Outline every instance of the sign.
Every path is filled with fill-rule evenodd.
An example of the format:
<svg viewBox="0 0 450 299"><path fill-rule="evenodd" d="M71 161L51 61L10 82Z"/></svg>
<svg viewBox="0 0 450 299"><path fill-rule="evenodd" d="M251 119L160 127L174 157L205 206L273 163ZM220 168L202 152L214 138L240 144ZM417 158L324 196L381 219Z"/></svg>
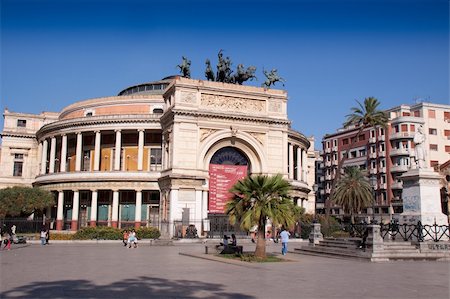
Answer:
<svg viewBox="0 0 450 299"><path fill-rule="evenodd" d="M209 185L209 202L208 207L209 213L224 213L225 205L227 201L231 198L232 194L228 190L239 180L247 176L247 166L237 165L229 165L209 164L209 174L210 178Z"/></svg>

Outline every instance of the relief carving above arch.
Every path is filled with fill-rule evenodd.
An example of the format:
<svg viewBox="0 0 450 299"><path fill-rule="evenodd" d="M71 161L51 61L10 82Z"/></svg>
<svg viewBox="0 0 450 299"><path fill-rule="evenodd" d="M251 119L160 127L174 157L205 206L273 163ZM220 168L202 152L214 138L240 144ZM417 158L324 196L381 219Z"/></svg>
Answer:
<svg viewBox="0 0 450 299"><path fill-rule="evenodd" d="M201 105L206 107L215 109L220 110L234 111L245 112L243 111L252 112L265 112L265 101L249 99L233 97L216 95L208 94L201 94Z"/></svg>

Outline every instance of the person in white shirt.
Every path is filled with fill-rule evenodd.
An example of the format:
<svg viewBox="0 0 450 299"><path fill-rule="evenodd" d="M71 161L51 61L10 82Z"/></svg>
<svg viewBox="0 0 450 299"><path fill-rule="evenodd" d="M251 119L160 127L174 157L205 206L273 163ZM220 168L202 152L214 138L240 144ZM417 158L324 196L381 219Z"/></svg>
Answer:
<svg viewBox="0 0 450 299"><path fill-rule="evenodd" d="M283 227L281 234L280 232L280 236L282 244L282 255L286 255L287 253L288 247L288 243L290 235L290 233L284 228Z"/></svg>

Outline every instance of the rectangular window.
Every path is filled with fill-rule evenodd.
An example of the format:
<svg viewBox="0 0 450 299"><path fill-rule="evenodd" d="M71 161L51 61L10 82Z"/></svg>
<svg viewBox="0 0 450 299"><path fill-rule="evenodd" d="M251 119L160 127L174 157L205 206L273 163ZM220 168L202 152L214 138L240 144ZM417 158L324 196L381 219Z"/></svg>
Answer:
<svg viewBox="0 0 450 299"><path fill-rule="evenodd" d="M433 151L437 151L438 149L438 145L436 144L430 144L430 150Z"/></svg>
<svg viewBox="0 0 450 299"><path fill-rule="evenodd" d="M429 128L429 134L432 135L437 135L437 130L434 128Z"/></svg>
<svg viewBox="0 0 450 299"><path fill-rule="evenodd" d="M428 117L431 118L435 119L436 117L436 115L435 110L429 109L428 110Z"/></svg>
<svg viewBox="0 0 450 299"><path fill-rule="evenodd" d="M401 127L401 132L407 132L408 131L408 127L407 124L402 124Z"/></svg>
<svg viewBox="0 0 450 299"><path fill-rule="evenodd" d="M357 152L355 151L353 151L350 153L351 157L352 158L356 158L357 154Z"/></svg>
<svg viewBox="0 0 450 299"><path fill-rule="evenodd" d="M403 111L402 116L410 116L410 112L404 112Z"/></svg>
<svg viewBox="0 0 450 299"><path fill-rule="evenodd" d="M430 160L430 165L431 167L438 166L439 165L439 161L432 160L431 162Z"/></svg>
<svg viewBox="0 0 450 299"><path fill-rule="evenodd" d="M415 132L415 125L410 125L410 132Z"/></svg>
<svg viewBox="0 0 450 299"><path fill-rule="evenodd" d="M13 176L17 177L22 176L23 164L23 162L21 161L14 161L14 165Z"/></svg>
<svg viewBox="0 0 450 299"><path fill-rule="evenodd" d="M450 121L450 112L444 112L444 121Z"/></svg>
<svg viewBox="0 0 450 299"><path fill-rule="evenodd" d="M159 170L162 164L162 149L160 148L151 148L150 153L151 157L150 155L151 170L155 170L153 169Z"/></svg>
<svg viewBox="0 0 450 299"><path fill-rule="evenodd" d="M414 110L414 116L416 117L420 117L420 110L416 110L415 112Z"/></svg>
<svg viewBox="0 0 450 299"><path fill-rule="evenodd" d="M342 142L343 145L348 145L349 141L347 138L345 139L343 139Z"/></svg>
<svg viewBox="0 0 450 299"><path fill-rule="evenodd" d="M365 139L365 135L359 135L359 141L364 141Z"/></svg>
<svg viewBox="0 0 450 299"><path fill-rule="evenodd" d="M333 146L337 146L337 139L334 139L333 142Z"/></svg>
<svg viewBox="0 0 450 299"><path fill-rule="evenodd" d="M17 127L26 127L26 120L20 119L18 119L17 122Z"/></svg>
<svg viewBox="0 0 450 299"><path fill-rule="evenodd" d="M450 130L444 130L444 136L449 137L450 137Z"/></svg>
<svg viewBox="0 0 450 299"><path fill-rule="evenodd" d="M446 144L445 148L445 152L450 153L450 146L447 146Z"/></svg>

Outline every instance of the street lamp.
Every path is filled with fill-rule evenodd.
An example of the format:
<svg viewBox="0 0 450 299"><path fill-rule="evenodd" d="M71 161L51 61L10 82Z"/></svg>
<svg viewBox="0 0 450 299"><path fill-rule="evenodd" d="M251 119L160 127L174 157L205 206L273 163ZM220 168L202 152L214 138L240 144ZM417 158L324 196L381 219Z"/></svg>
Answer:
<svg viewBox="0 0 450 299"><path fill-rule="evenodd" d="M377 185L377 179L376 175L372 175L374 176L371 176L369 180L370 180L370 184L372 187L373 192L372 209L372 218L371 222L372 224L376 224L377 222L375 219L375 208L376 196L376 192L375 188Z"/></svg>

